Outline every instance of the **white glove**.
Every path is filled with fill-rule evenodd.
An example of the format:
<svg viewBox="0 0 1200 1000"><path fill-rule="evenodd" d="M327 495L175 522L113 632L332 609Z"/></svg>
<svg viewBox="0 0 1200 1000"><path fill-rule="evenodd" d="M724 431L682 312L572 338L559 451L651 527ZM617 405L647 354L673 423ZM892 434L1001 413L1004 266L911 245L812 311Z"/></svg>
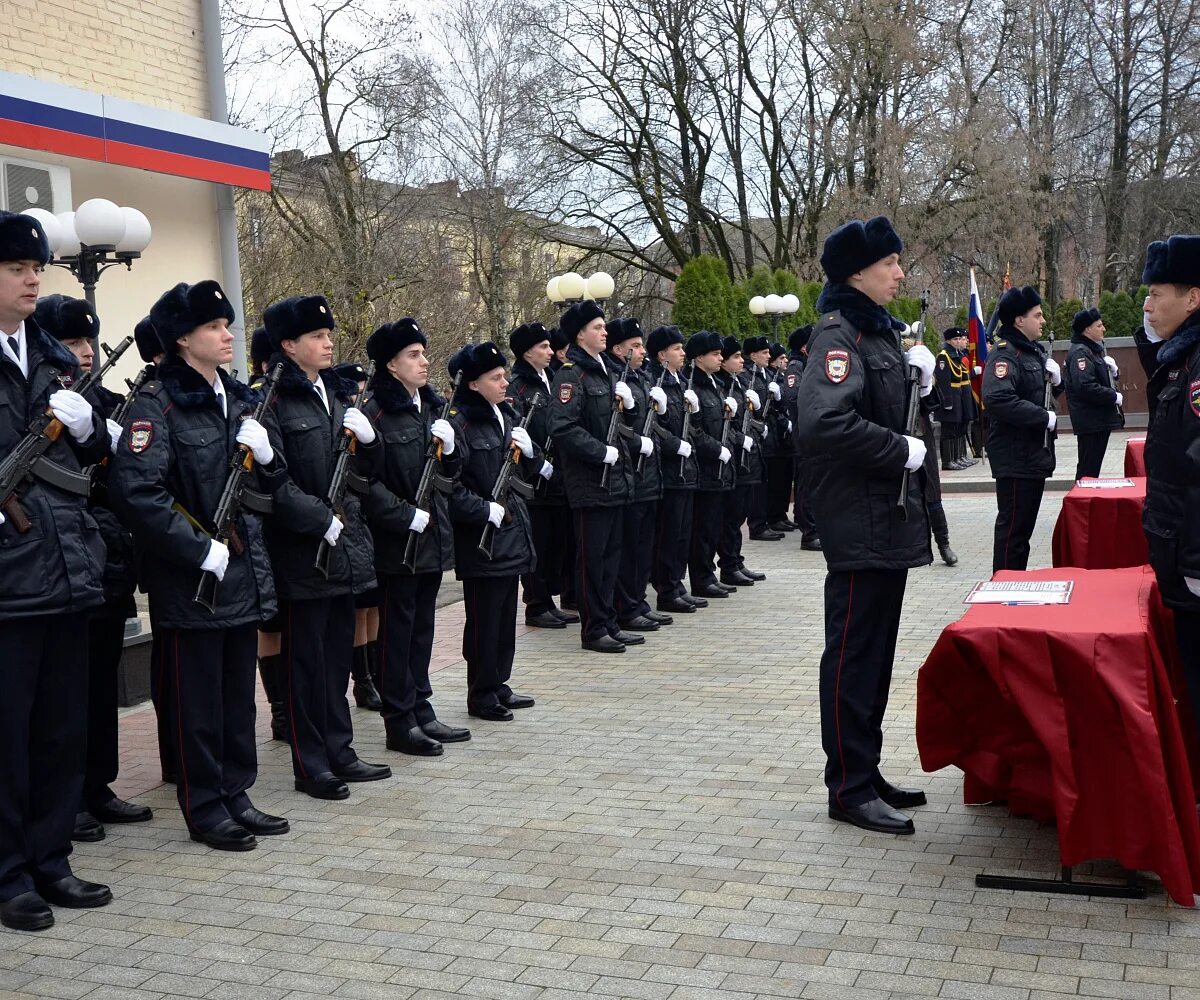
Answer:
<svg viewBox="0 0 1200 1000"><path fill-rule="evenodd" d="M534 451L533 443L526 429L518 426L513 428L511 433L512 443L519 448L522 454L527 458L532 458Z"/></svg>
<svg viewBox="0 0 1200 1000"><path fill-rule="evenodd" d="M364 445L369 445L376 440L376 432L369 419L358 408L349 408L344 412L343 423L343 428L353 433L356 439Z"/></svg>
<svg viewBox="0 0 1200 1000"><path fill-rule="evenodd" d="M505 512L505 508L500 504L493 501L489 501L488 521L494 526L500 528Z"/></svg>
<svg viewBox="0 0 1200 1000"><path fill-rule="evenodd" d="M635 402L631 391L628 385L623 381L619 380L614 387L614 398L620 399L624 406L625 410L632 411L635 407Z"/></svg>
<svg viewBox="0 0 1200 1000"><path fill-rule="evenodd" d="M782 392L777 382L773 381L768 384L767 388L773 398L777 401L781 401Z"/></svg>
<svg viewBox="0 0 1200 1000"><path fill-rule="evenodd" d="M336 546L344 525L338 517L333 516L325 531L323 538L326 543L331 546Z"/></svg>
<svg viewBox="0 0 1200 1000"><path fill-rule="evenodd" d="M693 448L690 442L681 440L677 448L677 455L682 458L689 458L692 454Z"/></svg>
<svg viewBox="0 0 1200 1000"><path fill-rule="evenodd" d="M1117 407L1123 407L1123 393L1118 391L1116 394L1116 403Z"/></svg>
<svg viewBox="0 0 1200 1000"><path fill-rule="evenodd" d="M654 448L652 438L645 436L641 436L639 449L641 456L648 456L652 453Z"/></svg>
<svg viewBox="0 0 1200 1000"><path fill-rule="evenodd" d="M722 464L726 464L730 461L732 456L730 450L726 447L722 446L719 456L719 462Z"/></svg>
<svg viewBox="0 0 1200 1000"><path fill-rule="evenodd" d="M250 449L253 454L255 461L262 465L268 465L273 461L274 455L267 432L263 426L253 418L249 417L242 421L236 436L236 441Z"/></svg>
<svg viewBox="0 0 1200 1000"><path fill-rule="evenodd" d="M412 520L409 526L410 531L420 534L426 529L430 521L430 515L427 511L417 508L414 512Z"/></svg>
<svg viewBox="0 0 1200 1000"><path fill-rule="evenodd" d="M689 388L684 391L684 398L689 413L695 413L699 411L699 404L698 397L694 390Z"/></svg>
<svg viewBox="0 0 1200 1000"><path fill-rule="evenodd" d="M1111 356L1106 355L1103 359L1110 370L1113 377L1115 378L1119 376L1119 369L1117 364Z"/></svg>
<svg viewBox="0 0 1200 1000"><path fill-rule="evenodd" d="M737 401L731 396L724 398L724 405L730 412L731 417L736 415L738 407Z"/></svg>
<svg viewBox="0 0 1200 1000"><path fill-rule="evenodd" d="M1055 411L1047 411L1047 426L1048 430L1053 431L1056 429L1057 415Z"/></svg>
<svg viewBox="0 0 1200 1000"><path fill-rule="evenodd" d="M603 460L603 464L608 465L614 465L618 458L618 450L613 446L606 446L606 451Z"/></svg>
<svg viewBox="0 0 1200 1000"><path fill-rule="evenodd" d="M210 541L210 547L200 567L202 572L211 572L217 577L218 581L222 581L229 564L230 558L229 548L224 544L214 539Z"/></svg>
<svg viewBox="0 0 1200 1000"><path fill-rule="evenodd" d="M919 343L908 349L905 356L907 364L918 369L920 373L919 377L920 387L924 389L932 386L935 362L934 357L929 349L923 344Z"/></svg>
<svg viewBox="0 0 1200 1000"><path fill-rule="evenodd" d="M1190 593L1195 596L1200 597L1200 580L1189 578L1185 578L1185 583Z"/></svg>
<svg viewBox="0 0 1200 1000"><path fill-rule="evenodd" d="M764 424L762 432L762 436L764 440L766 439L769 434L770 429L769 425Z"/></svg>
<svg viewBox="0 0 1200 1000"><path fill-rule="evenodd" d="M754 440L750 435L746 435L743 439L743 449L747 452L752 452L754 447Z"/></svg>
<svg viewBox="0 0 1200 1000"><path fill-rule="evenodd" d="M1163 338L1157 334L1148 317L1143 313L1143 328L1149 343L1161 343Z"/></svg>
<svg viewBox="0 0 1200 1000"><path fill-rule="evenodd" d="M793 431L793 423L789 418L788 422L787 429L789 436Z"/></svg>
<svg viewBox="0 0 1200 1000"><path fill-rule="evenodd" d="M49 397L49 405L55 417L63 424L74 439L80 443L86 440L92 431L93 411L91 404L78 393L60 388Z"/></svg>
<svg viewBox="0 0 1200 1000"><path fill-rule="evenodd" d="M444 455L449 455L453 453L455 448L455 432L452 424L444 419L435 419L431 425L431 435L442 441L442 450Z"/></svg>
<svg viewBox="0 0 1200 1000"><path fill-rule="evenodd" d="M972 370L972 374L975 376L979 376L983 374L983 370L981 366L975 365Z"/></svg>
<svg viewBox="0 0 1200 1000"><path fill-rule="evenodd" d="M761 410L761 403L758 395L755 390L747 390L745 395L749 405L750 405L755 412Z"/></svg>
<svg viewBox="0 0 1200 1000"><path fill-rule="evenodd" d="M1059 364L1051 358L1047 358L1045 364L1045 370L1050 374L1050 381L1053 386L1059 385L1061 381L1061 370Z"/></svg>
<svg viewBox="0 0 1200 1000"><path fill-rule="evenodd" d="M115 453L119 439L122 433L122 425L111 419L106 419L106 425L110 442L110 452Z"/></svg>
<svg viewBox="0 0 1200 1000"><path fill-rule="evenodd" d="M653 386L649 392L649 397L653 404L656 412L661 415L667 413L668 403L666 393L660 386Z"/></svg>
<svg viewBox="0 0 1200 1000"><path fill-rule="evenodd" d="M1 514L0 512L0 525L3 525L6 521L6 519L2 512Z"/></svg>
<svg viewBox="0 0 1200 1000"><path fill-rule="evenodd" d="M550 462L544 461L539 473L545 480L549 480L554 475L554 467Z"/></svg>
<svg viewBox="0 0 1200 1000"><path fill-rule="evenodd" d="M910 472L915 471L921 467L926 456L927 450L925 443L921 439L906 435L904 437L908 447L908 457L905 463L905 469Z"/></svg>

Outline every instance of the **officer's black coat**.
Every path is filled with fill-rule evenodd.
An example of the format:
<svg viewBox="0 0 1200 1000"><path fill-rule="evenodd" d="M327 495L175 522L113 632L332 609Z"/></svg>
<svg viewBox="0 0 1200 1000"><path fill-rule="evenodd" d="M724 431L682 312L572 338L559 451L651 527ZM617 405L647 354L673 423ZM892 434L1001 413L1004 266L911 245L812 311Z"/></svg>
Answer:
<svg viewBox="0 0 1200 1000"><path fill-rule="evenodd" d="M107 487L108 467L103 465L95 468L93 475L93 492L89 499L88 508L98 524L105 548L103 583L105 615L131 617L137 612L133 597L137 584L136 562L132 535L110 508ZM86 396L106 418L111 418L125 398L97 383Z"/></svg>
<svg viewBox="0 0 1200 1000"><path fill-rule="evenodd" d="M1117 392L1112 386L1112 381L1101 344L1093 342L1082 334L1074 334L1062 373L1073 431L1077 434L1097 433L1119 428L1124 424L1116 403Z"/></svg>
<svg viewBox="0 0 1200 1000"><path fill-rule="evenodd" d="M105 550L95 518L87 509L87 498L52 487L35 478L20 496L20 502L33 527L25 534L18 533L10 517L0 528L0 620L82 611L98 606L103 601L102 580ZM5 354L0 354L0 456L7 456L25 436L32 421L47 409L50 395L80 374L75 356L64 346L46 334L30 315L24 322L29 381ZM110 449L104 418L94 410L92 433L81 445L65 429L44 454L47 459L74 473L103 459Z"/></svg>
<svg viewBox="0 0 1200 1000"><path fill-rule="evenodd" d="M807 354L802 350L789 356L789 363L783 374L782 385L782 408L792 423L791 442L793 453L800 456L799 436L796 429L797 419L797 405L801 380L807 361Z"/></svg>
<svg viewBox="0 0 1200 1000"><path fill-rule="evenodd" d="M625 380L635 400L634 410L622 414L623 423L630 430L620 437L618 447L623 449L628 459L632 483L631 502L646 502L658 500L662 493L661 454L661 443L653 433L653 422L649 436L654 443L654 450L644 461L641 475L636 471L640 453L640 437L647 413L654 407L648 394L655 381L649 378L649 366L644 362L642 367L636 370L631 369ZM624 363L610 354L605 354L605 361L610 370L619 372Z"/></svg>
<svg viewBox="0 0 1200 1000"><path fill-rule="evenodd" d="M731 454L729 462L721 463L719 459L725 427L725 400L727 393L715 375L710 375L695 367L691 386L698 396L699 412L689 415L692 425L690 441L693 445L698 467L697 489L706 492L722 492L732 489L735 481L734 467L738 454L734 447L735 439L740 442L740 433L736 427L736 416L731 423L726 444Z"/></svg>
<svg viewBox="0 0 1200 1000"><path fill-rule="evenodd" d="M681 460L678 453L681 442L684 424L688 417L685 396L686 382L681 371L675 375L667 372L662 381L662 387L667 397L667 412L656 417L654 427L654 437L656 449L660 454L660 470L664 490L694 490L697 479L697 453L693 442L693 455ZM655 362L649 362L647 373L652 383L656 383L665 370Z"/></svg>
<svg viewBox="0 0 1200 1000"><path fill-rule="evenodd" d="M334 448L344 433L343 418L358 385L327 370L319 373L331 407L328 413L313 384L295 363L278 353L269 364L284 364L275 394L263 420L276 456L275 467L285 478L274 493L274 510L265 520L265 533L279 600L297 601L364 592L375 586L372 539L366 525L358 494L348 488L344 499L343 530L329 554L328 580L313 567L317 552L334 512L327 501L336 459ZM368 446L358 441L350 467L362 477L374 472L384 450L378 438Z"/></svg>
<svg viewBox="0 0 1200 1000"><path fill-rule="evenodd" d="M921 471L909 475L906 521L901 518L897 504L909 446L904 439L908 389L907 369L898 334L897 322L868 298L847 285L826 285L817 306L823 314L808 343L809 360L800 382L796 426L810 476L809 498L829 570L900 569L930 564L932 556Z"/></svg>
<svg viewBox="0 0 1200 1000"><path fill-rule="evenodd" d="M362 408L375 427L384 454L363 504L374 541L376 570L379 574L409 575L403 563L413 517L416 494L429 451L431 425L445 410L446 402L430 385L420 388L421 407L419 411L404 386L388 372L377 373L370 389L372 396ZM436 490L428 510L430 522L417 539L414 574L444 572L454 566L454 532L446 493ZM441 458L440 469L443 478L454 480L461 466L461 450Z"/></svg>
<svg viewBox="0 0 1200 1000"><path fill-rule="evenodd" d="M987 448L992 478L1046 479L1055 469L1054 431L1050 433L1048 448L1046 444L1047 411L1044 405L1047 374L1045 370L1046 350L1040 343L1030 341L1013 327L1000 327L994 347L988 357L983 380L982 401L988 419ZM1062 392L1062 383L1053 390L1055 397Z"/></svg>
<svg viewBox="0 0 1200 1000"><path fill-rule="evenodd" d="M630 502L633 495L633 476L627 453L618 439L616 446L618 457L610 472L607 487L601 487L609 422L615 403L613 388L621 373L605 367L576 344L571 344L567 352L567 360L555 375L550 410L550 430L556 449L556 475L562 473L569 504L574 509L617 506Z"/></svg>
<svg viewBox="0 0 1200 1000"><path fill-rule="evenodd" d="M790 457L795 453L788 428L789 422L788 411L784 403L783 390L786 383L783 373L775 369L768 368L757 374L753 387L758 391L765 408L769 397L770 399L765 422L769 430L762 443L764 459L775 457ZM780 400L770 396L770 384L778 385L780 392Z"/></svg>
<svg viewBox="0 0 1200 1000"><path fill-rule="evenodd" d="M950 424L967 424L976 418L976 408L970 380L971 372L970 355L947 344L936 358L934 374L935 384L942 403L934 414L938 421Z"/></svg>
<svg viewBox="0 0 1200 1000"><path fill-rule="evenodd" d="M1151 560L1164 601L1173 609L1193 614L1200 613L1200 600L1187 589L1185 578L1200 580L1200 313L1193 313L1171 339L1161 344L1151 385L1158 400L1150 420L1145 448L1147 488L1142 520Z"/></svg>
<svg viewBox="0 0 1200 1000"><path fill-rule="evenodd" d="M515 576L533 571L536 565L530 519L524 498L511 490L505 503L507 515L494 534L491 560L486 559L477 551L482 532L487 522L492 489L503 462L511 460L511 430L519 421L512 406L503 402L499 408L504 421L503 433L492 408L478 393L460 385L447 413L456 431L456 450L462 449L460 476L450 497L450 514L454 523L456 575L458 579ZM535 445L535 458L522 460L513 473L532 485L544 461Z"/></svg>
<svg viewBox="0 0 1200 1000"><path fill-rule="evenodd" d="M732 397L737 403L737 412L733 419L728 440L732 456L731 463L737 485L753 485L763 481L763 465L760 434L752 427L757 416L752 414L748 434L743 434L742 429L747 410L746 388L741 378L726 372L718 372L716 377L725 394ZM747 436L755 443L743 466L744 441Z"/></svg>
<svg viewBox="0 0 1200 1000"><path fill-rule="evenodd" d="M509 389L509 395L516 410L523 418L535 394L541 397L538 406L527 428L532 439L556 470L549 480L539 483L536 496L527 503L533 506L565 506L567 501L563 474L557 464L554 445L546 452L547 443L551 441L551 400L552 390L546 383L553 383L554 372L547 369L547 382L543 382L531 365L519 358L513 365Z"/></svg>
<svg viewBox="0 0 1200 1000"><path fill-rule="evenodd" d="M171 357L160 366L157 379L146 383L136 395L127 425L109 467L110 497L114 511L132 531L139 556L142 586L149 593L151 618L155 627L173 629L221 629L269 620L277 611L276 592L260 517L244 510L236 528L244 547L240 556L231 547L229 566L217 592L217 608L212 614L193 600L201 576L200 567L210 548L213 517L228 477L240 419L253 413L260 395L222 371L217 372L226 394L228 416L223 416L211 384L179 357ZM256 463L248 481L253 489L270 494L285 480L275 460L267 468ZM185 509L205 530L197 530L174 505Z"/></svg>

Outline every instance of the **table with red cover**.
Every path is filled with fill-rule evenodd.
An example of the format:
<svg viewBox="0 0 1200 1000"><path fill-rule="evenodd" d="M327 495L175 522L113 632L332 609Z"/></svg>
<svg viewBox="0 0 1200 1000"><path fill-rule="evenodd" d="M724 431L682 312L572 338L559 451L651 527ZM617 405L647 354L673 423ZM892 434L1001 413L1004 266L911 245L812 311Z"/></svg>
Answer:
<svg viewBox="0 0 1200 1000"><path fill-rule="evenodd" d="M1148 563L1148 550L1141 519L1146 493L1146 479L1132 478L1133 486L1116 488L1092 488L1075 485L1064 498L1052 537L1052 565L1099 569L1140 566Z"/></svg>
<svg viewBox="0 0 1200 1000"><path fill-rule="evenodd" d="M1145 437L1127 438L1124 462L1124 476L1129 477L1133 476L1140 477L1146 477L1146 470L1144 457Z"/></svg>
<svg viewBox="0 0 1200 1000"><path fill-rule="evenodd" d="M1173 900L1190 907L1200 886L1200 837L1193 780L1196 741L1185 691L1174 652L1170 611L1162 605L1151 569L1143 567L1119 570L1050 569L1027 572L1001 571L993 579L1075 580L1070 604L1058 606L975 605L944 630L918 674L917 742L923 768L929 773L954 764L964 771L964 801L973 804L1006 799L1012 813L1057 821L1061 863L1070 867L1090 860L1113 859L1129 870L1156 872Z"/></svg>

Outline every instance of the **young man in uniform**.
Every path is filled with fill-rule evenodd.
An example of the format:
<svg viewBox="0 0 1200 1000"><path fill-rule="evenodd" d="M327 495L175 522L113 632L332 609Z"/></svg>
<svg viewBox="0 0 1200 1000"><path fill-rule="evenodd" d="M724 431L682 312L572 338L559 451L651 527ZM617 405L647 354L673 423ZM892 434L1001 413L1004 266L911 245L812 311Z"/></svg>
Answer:
<svg viewBox="0 0 1200 1000"><path fill-rule="evenodd" d="M1071 347L1067 356L1064 380L1068 409L1077 443L1078 457L1075 479L1099 477L1110 432L1123 426L1123 394L1115 388L1118 371L1115 361L1106 354L1104 347L1105 328L1099 311L1093 308L1076 313L1072 322Z"/></svg>
<svg viewBox="0 0 1200 1000"><path fill-rule="evenodd" d="M801 378L808 359L807 345L813 329L813 324L807 324L792 331L788 339L789 360L785 370L782 402L789 418L794 456L792 495L793 514L791 521L801 533L801 549L820 552L821 545L807 496L809 486L807 472L808 466L795 429L796 411Z"/></svg>
<svg viewBox="0 0 1200 1000"><path fill-rule="evenodd" d="M785 372L789 361L786 348L777 343L770 346L769 360L766 372L767 390L772 396L767 422L769 431L763 447L765 470L765 505L767 525L774 531L787 533L796 530L797 526L786 516L793 485L795 454L791 430L792 423L783 396L786 379Z"/></svg>
<svg viewBox="0 0 1200 1000"><path fill-rule="evenodd" d="M775 408L781 397L781 389L767 370L771 359L771 345L767 336L753 336L746 339L741 347L744 366L740 379L745 388L755 393L762 404L754 415L754 424L763 427L756 434L757 459L760 470L758 481L750 484L747 515L750 540L759 541L780 541L784 536L786 531L773 528L769 523L767 498L769 458L775 454L776 441L771 438L775 423L766 421L763 416L774 417Z"/></svg>
<svg viewBox="0 0 1200 1000"><path fill-rule="evenodd" d="M752 492L762 479L761 434L753 428L763 407L756 390L746 388L741 377L744 370L744 360L740 344L734 336L724 337L722 345L722 364L717 379L726 395L736 402L738 418L729 429L727 443L734 456L731 464L734 479L733 488L723 496L722 526L718 546L718 564L720 568L720 583L733 593L740 586L753 586L756 582L766 579L765 575L746 568L742 551L742 528L749 514Z"/></svg>

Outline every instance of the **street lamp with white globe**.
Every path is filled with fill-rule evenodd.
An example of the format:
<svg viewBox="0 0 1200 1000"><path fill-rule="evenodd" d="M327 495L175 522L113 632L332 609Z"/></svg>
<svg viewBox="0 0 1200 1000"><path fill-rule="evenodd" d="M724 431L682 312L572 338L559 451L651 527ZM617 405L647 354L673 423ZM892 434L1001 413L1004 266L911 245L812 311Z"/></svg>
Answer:
<svg viewBox="0 0 1200 1000"><path fill-rule="evenodd" d="M563 310L581 301L592 300L602 304L612 295L615 289L615 282L611 275L602 271L593 274L586 278L576 272L569 272L552 278L547 282L546 293L550 301Z"/></svg>
<svg viewBox="0 0 1200 1000"><path fill-rule="evenodd" d="M759 318L769 318L771 325L771 336L773 341L778 341L778 326L783 316L795 314L798 310L800 305L799 298L793 294L782 295L770 294L765 296L753 296L749 302L749 310L751 314Z"/></svg>

